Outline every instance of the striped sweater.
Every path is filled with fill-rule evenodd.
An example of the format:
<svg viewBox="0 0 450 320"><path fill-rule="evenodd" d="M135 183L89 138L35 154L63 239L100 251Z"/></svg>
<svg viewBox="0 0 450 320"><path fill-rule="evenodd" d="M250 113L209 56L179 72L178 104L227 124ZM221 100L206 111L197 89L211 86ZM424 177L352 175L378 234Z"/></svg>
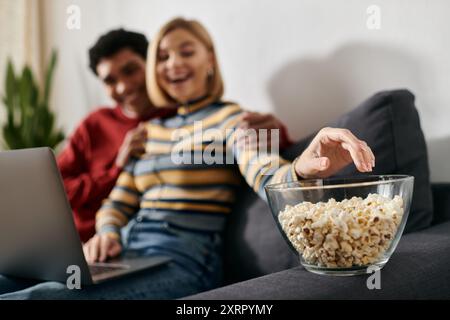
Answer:
<svg viewBox="0 0 450 320"><path fill-rule="evenodd" d="M177 114L173 118L152 120L147 123L148 138L146 145L146 154L139 159L131 160L120 175L114 188L98 212L96 218L96 228L98 233L109 233L118 238L120 234L120 228L124 226L136 215L143 215L151 219L162 220L187 229L207 231L221 231L234 201L236 188L241 182L241 175L260 196L265 199L264 185L271 183L292 181L297 179L293 165L277 155L254 150L236 148L235 142L237 135L236 127L243 111L238 105L218 102L205 106L184 106L179 108Z"/></svg>

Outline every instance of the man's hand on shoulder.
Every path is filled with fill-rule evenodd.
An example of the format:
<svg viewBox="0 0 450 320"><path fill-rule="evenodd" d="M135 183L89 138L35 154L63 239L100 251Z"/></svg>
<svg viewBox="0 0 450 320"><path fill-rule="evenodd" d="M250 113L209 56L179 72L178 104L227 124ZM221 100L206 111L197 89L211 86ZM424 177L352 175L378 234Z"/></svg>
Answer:
<svg viewBox="0 0 450 320"><path fill-rule="evenodd" d="M252 148L258 148L258 146L266 146L270 148L272 144L272 130L278 130L279 141L275 141L279 144L280 149L282 149L291 143L286 128L282 122L272 114L268 113L265 114L256 112L244 112L241 117L238 129L244 130L244 132L248 130L254 130L252 134L243 134L238 142L238 146L248 145ZM266 135L262 135L263 131L267 133Z"/></svg>
<svg viewBox="0 0 450 320"><path fill-rule="evenodd" d="M141 123L138 127L129 131L126 135L117 155L115 163L117 167L122 168L125 166L131 156L138 157L144 153L145 153L145 145L147 137L147 132L145 128L145 124Z"/></svg>

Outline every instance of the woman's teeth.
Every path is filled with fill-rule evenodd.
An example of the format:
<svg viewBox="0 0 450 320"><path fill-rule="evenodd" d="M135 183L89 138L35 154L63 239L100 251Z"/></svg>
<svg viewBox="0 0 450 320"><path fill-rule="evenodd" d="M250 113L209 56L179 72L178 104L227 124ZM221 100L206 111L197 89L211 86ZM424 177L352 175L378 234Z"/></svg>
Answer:
<svg viewBox="0 0 450 320"><path fill-rule="evenodd" d="M179 83L187 80L191 77L188 75L185 76L177 78L170 79L170 82L175 83Z"/></svg>

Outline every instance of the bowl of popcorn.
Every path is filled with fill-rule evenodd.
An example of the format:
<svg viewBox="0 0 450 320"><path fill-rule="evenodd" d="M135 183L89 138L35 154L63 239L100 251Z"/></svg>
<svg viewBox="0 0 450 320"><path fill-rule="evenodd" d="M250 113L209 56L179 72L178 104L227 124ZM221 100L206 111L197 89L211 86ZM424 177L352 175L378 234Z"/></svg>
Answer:
<svg viewBox="0 0 450 320"><path fill-rule="evenodd" d="M402 235L409 213L413 189L414 177L403 175L378 175L371 176L329 179L314 179L268 185L265 189L274 218L280 231L292 250L299 255L301 264L309 271L320 274L349 276L367 273L383 268L394 251Z"/></svg>

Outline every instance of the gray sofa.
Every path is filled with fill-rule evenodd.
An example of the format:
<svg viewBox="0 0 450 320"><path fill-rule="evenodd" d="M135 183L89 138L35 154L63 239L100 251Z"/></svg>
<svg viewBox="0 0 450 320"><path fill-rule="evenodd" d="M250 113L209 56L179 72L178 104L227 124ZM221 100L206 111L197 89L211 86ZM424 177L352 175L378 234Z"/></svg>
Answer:
<svg viewBox="0 0 450 320"><path fill-rule="evenodd" d="M407 226L398 246L387 265L381 271L381 289L369 290L366 285L369 275L350 277L337 277L321 276L308 272L300 266L298 256L291 251L278 230L268 205L245 186L240 190L237 205L228 222L225 235L224 262L224 278L222 287L185 298L198 300L207 299L388 299L450 299L450 184L430 184L426 145L420 125L419 116L414 104L414 97L408 90L396 90L377 93L352 111L329 125L349 128L358 136L367 141L374 151L378 161L373 174L385 174L394 173L414 175L415 179L413 202ZM314 134L296 144L284 153L284 158L291 159L305 148ZM353 166L349 166L338 175L342 176L359 174Z"/></svg>

